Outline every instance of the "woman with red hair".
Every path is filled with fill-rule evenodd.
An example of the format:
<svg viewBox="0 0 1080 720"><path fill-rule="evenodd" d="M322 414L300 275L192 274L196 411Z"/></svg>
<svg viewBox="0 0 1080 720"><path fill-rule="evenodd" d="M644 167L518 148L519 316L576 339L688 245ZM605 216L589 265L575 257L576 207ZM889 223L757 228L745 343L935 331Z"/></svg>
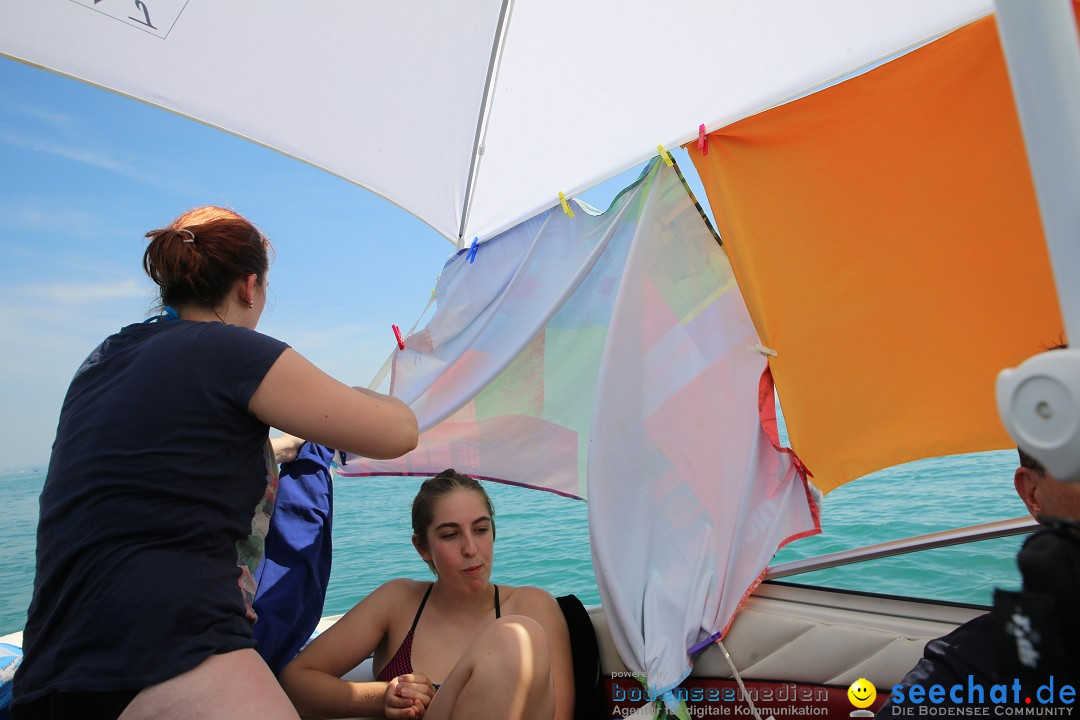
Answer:
<svg viewBox="0 0 1080 720"><path fill-rule="evenodd" d="M417 445L417 423L411 410L395 398L348 387L328 376L282 342L254 331L265 306L269 243L252 224L232 210L204 206L185 213L168 226L150 232L143 267L159 287L164 315L120 330L95 349L77 371L64 400L40 506L35 584L24 635L24 660L14 679L14 718L203 718L220 717L297 718L288 699L255 649L252 637L254 580L277 490L277 467L267 439L269 427L352 453L378 458L398 457Z"/></svg>

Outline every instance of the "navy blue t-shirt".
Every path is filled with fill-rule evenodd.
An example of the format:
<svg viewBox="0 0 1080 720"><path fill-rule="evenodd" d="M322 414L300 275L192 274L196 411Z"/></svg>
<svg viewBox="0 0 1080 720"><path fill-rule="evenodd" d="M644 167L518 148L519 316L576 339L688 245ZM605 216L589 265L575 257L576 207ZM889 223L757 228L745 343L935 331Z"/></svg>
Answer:
<svg viewBox="0 0 1080 720"><path fill-rule="evenodd" d="M255 590L249 576L255 572L276 490L276 467L267 458L268 427L248 411L249 400L287 345L252 330L221 323L179 321L131 325L105 340L78 369L64 401L40 505L34 593L24 634L24 660L14 679L15 705L55 692L128 690L155 684L193 668L211 655L254 646L247 601Z"/></svg>

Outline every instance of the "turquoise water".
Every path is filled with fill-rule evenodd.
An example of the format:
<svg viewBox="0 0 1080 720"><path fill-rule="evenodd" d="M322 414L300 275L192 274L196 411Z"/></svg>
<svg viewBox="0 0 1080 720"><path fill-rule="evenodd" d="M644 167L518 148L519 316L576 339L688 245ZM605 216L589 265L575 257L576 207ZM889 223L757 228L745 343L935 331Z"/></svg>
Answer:
<svg viewBox="0 0 1080 720"><path fill-rule="evenodd" d="M1012 488L1015 452L997 452L923 461L883 471L837 489L823 500L823 534L792 543L777 556L778 562L970 524L1024 515L1025 510ZM413 478L336 478L335 489L334 566L324 613L341 614L377 585L392 577L432 577L410 544L409 507L420 480ZM556 594L575 593L587 604L599 604L589 549L586 504L540 491L487 483L496 511L498 529L493 579L498 583L538 585ZM1022 538L1007 538L792 577L790 581L917 597L987 604L995 586L1016 588L1020 582L1012 560ZM37 500L45 476L42 470L0 474L0 488L8 518L5 541L0 548L0 635L22 628L32 589Z"/></svg>
<svg viewBox="0 0 1080 720"><path fill-rule="evenodd" d="M1029 514L1013 488L1012 477L1018 463L1016 451L1001 451L923 460L883 470L836 489L824 498L822 518L823 534L792 543L780 551L773 562L783 562L906 537ZM1018 589L1021 584L1014 557L1025 536L1016 536L894 557L785 578L786 581L923 598L990 605L994 587Z"/></svg>

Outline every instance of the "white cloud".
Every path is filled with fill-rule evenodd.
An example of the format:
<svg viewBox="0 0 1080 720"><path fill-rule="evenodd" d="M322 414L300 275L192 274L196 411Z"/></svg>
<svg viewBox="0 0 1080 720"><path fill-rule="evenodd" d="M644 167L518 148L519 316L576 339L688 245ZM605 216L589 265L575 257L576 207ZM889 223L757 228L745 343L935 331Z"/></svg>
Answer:
<svg viewBox="0 0 1080 720"><path fill-rule="evenodd" d="M74 131L78 124L78 119L71 115L40 107L13 102L4 102L3 107L14 112L34 119L60 132L69 133Z"/></svg>
<svg viewBox="0 0 1080 720"><path fill-rule="evenodd" d="M0 128L0 142L27 150L56 156L111 172L143 184L157 187L173 192L183 194L189 193L194 189L178 182L174 176L142 170L144 166L154 167L148 159L122 157L120 154L107 152L97 147L93 140L86 140L86 145L78 144L72 141L62 142L50 139L40 138Z"/></svg>
<svg viewBox="0 0 1080 720"><path fill-rule="evenodd" d="M42 300L60 303L80 305L109 300L143 298L147 298L147 290L145 284L135 279L122 280L124 281L105 283L62 283L27 286L22 293L29 300Z"/></svg>
<svg viewBox="0 0 1080 720"><path fill-rule="evenodd" d="M77 117L42 108L24 105L7 104L6 108L35 122L18 119L19 130L0 126L0 143L31 151L55 156L101 169L144 184L180 193L189 193L194 189L188 184L179 182L174 175L145 170L144 168L157 168L157 163L152 159L109 148L106 139L86 130L86 126Z"/></svg>
<svg viewBox="0 0 1080 720"><path fill-rule="evenodd" d="M40 233L58 233L71 238L86 239L99 235L102 228L98 223L100 216L95 212L69 208L57 212L55 201L38 201L28 198L21 198L17 201L0 201L0 224L19 230ZM5 242L3 250L10 250L14 244Z"/></svg>

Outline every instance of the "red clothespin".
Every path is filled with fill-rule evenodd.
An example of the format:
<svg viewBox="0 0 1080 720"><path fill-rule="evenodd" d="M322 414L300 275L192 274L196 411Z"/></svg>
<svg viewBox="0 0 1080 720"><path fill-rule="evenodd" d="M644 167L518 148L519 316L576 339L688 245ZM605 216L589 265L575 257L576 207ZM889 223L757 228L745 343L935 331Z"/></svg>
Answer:
<svg viewBox="0 0 1080 720"><path fill-rule="evenodd" d="M392 327L398 346L400 350L404 350L405 346L401 332L397 325L392 325Z"/></svg>
<svg viewBox="0 0 1080 720"><path fill-rule="evenodd" d="M701 124L699 127L699 133L697 145L703 156L704 155L708 155L708 139L706 133L705 125Z"/></svg>

